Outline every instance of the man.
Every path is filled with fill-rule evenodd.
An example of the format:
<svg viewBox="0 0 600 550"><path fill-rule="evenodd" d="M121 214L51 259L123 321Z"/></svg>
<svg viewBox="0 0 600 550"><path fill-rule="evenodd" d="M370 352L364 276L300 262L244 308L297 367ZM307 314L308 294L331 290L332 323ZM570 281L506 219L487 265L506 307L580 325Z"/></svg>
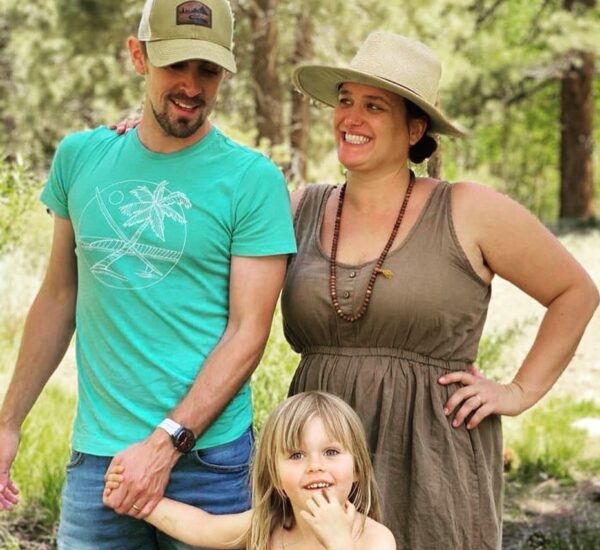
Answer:
<svg viewBox="0 0 600 550"><path fill-rule="evenodd" d="M77 326L78 404L73 436L73 450L63 495L58 548L77 550L111 548L186 548L142 521L163 494L220 514L249 508L247 474L252 442L249 379L262 354L285 271L286 255L295 251L288 196L280 171L263 156L228 139L208 119L226 72L236 72L232 43L233 19L227 0L147 0L137 38L129 37L128 46L135 70L145 78L145 100L140 127L123 137L104 128L69 135L59 146L41 199L56 214L52 251L46 276L27 318L20 354L0 415L0 508L10 508L18 499L8 472L16 455L21 424L62 357ZM115 512L102 505L103 476L113 460L126 465L127 481L110 497Z"/></svg>

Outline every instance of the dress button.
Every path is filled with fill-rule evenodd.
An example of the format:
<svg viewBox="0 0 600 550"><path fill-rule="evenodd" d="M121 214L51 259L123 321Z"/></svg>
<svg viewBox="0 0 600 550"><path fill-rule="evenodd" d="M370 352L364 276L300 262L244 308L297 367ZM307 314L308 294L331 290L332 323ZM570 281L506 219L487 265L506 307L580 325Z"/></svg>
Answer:
<svg viewBox="0 0 600 550"><path fill-rule="evenodd" d="M350 293L349 291L345 291L343 294L343 297L347 299L348 298L350 297Z"/></svg>
<svg viewBox="0 0 600 550"><path fill-rule="evenodd" d="M350 278L355 278L357 274L356 271L351 271L349 275Z"/></svg>

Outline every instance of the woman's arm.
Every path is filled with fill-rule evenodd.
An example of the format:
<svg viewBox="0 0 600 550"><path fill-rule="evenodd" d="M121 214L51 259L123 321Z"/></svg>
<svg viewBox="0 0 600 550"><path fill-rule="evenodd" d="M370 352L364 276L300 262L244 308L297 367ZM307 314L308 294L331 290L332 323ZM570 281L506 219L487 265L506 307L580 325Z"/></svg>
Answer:
<svg viewBox="0 0 600 550"><path fill-rule="evenodd" d="M509 385L500 385L472 373L453 373L442 377L441 384L460 382L466 386L453 394L446 406L449 415L460 403L464 403L454 420L460 424L468 414L476 410L468 425L473 428L488 414L518 414L535 404L552 386L571 360L587 325L599 302L598 290L585 270L562 245L531 213L514 201L490 189L473 184L457 184L453 192L453 206L455 225L459 239L467 251L474 245L480 252L483 266L514 284L547 308L534 342L521 366ZM471 248L471 260L476 264L478 258L474 259Z"/></svg>

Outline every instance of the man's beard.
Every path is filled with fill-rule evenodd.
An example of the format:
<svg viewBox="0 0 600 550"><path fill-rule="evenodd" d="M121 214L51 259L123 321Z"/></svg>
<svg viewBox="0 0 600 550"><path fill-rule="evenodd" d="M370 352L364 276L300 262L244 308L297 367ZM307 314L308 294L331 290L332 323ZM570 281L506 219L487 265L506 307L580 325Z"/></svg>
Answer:
<svg viewBox="0 0 600 550"><path fill-rule="evenodd" d="M173 121L169 116L166 110L163 112L158 112L152 104L151 106L155 119L166 134L178 138L187 138L195 134L200 127L206 122L207 116L207 112L201 112L197 118L178 117ZM196 102L201 109L206 106L203 100L199 99ZM185 99L189 102L189 97Z"/></svg>

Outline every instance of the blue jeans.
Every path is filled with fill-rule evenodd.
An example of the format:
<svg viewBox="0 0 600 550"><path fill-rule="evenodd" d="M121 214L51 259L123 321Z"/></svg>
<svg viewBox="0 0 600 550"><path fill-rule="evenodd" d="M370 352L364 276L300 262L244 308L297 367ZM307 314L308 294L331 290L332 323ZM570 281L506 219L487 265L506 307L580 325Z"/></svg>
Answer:
<svg viewBox="0 0 600 550"><path fill-rule="evenodd" d="M62 506L58 537L58 550L176 550L193 548L171 538L144 521L127 516L118 515L102 503L103 477L113 457L96 456L73 451L67 470L66 480L62 495ZM251 427L241 437L229 443L189 453L180 457L172 472L165 496L203 509L209 512L219 514L241 512L250 508L249 466L254 439Z"/></svg>

